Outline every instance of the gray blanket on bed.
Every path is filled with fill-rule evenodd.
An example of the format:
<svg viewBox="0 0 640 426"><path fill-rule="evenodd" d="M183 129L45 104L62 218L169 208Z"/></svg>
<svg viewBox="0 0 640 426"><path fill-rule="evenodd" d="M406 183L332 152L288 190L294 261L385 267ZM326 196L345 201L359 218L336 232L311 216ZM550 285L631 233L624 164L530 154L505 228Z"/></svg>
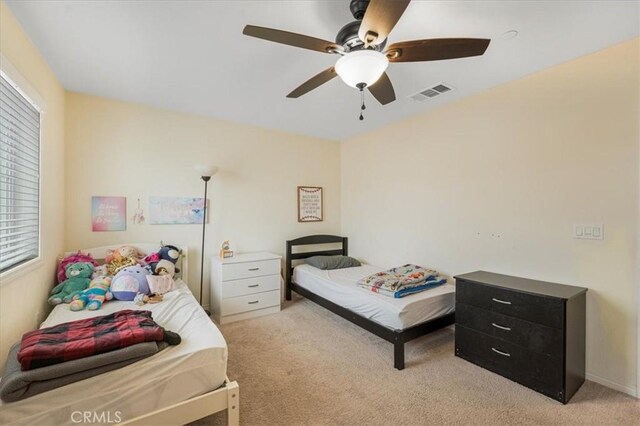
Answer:
<svg viewBox="0 0 640 426"><path fill-rule="evenodd" d="M40 368L23 371L17 359L20 343L15 344L9 352L6 366L0 382L0 399L6 402L16 401L69 384L120 368L153 355L160 351L169 345L165 342L144 342L124 348L101 354Z"/></svg>

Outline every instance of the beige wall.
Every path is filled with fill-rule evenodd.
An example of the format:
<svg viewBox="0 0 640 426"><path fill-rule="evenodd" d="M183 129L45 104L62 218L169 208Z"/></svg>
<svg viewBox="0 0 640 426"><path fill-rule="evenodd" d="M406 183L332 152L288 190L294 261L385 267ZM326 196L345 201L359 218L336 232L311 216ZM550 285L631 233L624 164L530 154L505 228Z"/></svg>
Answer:
<svg viewBox="0 0 640 426"><path fill-rule="evenodd" d="M209 198L212 206L207 233L207 255L216 255L222 240L230 238L233 250L246 252L266 250L283 255L286 239L314 233L337 233L340 229L340 150L338 142L316 139L222 121L67 92L66 103L66 249L72 249L127 242L163 242L190 246L191 261L190 285L196 296L199 291L199 263L202 227L194 225L133 225L131 218L139 197L148 219L148 196L202 196L204 186L193 165L208 162L221 167L209 186ZM126 232L91 232L91 199L92 195L127 196L128 222ZM325 221L316 223L297 223L296 190L297 185L323 186L324 190ZM203 303L208 306L208 292L205 288ZM209 267L205 266L205 284Z"/></svg>
<svg viewBox="0 0 640 426"><path fill-rule="evenodd" d="M637 340L634 277L638 225L639 49L637 39L492 89L455 103L346 141L342 146L342 231L350 240L351 253L373 264L390 267L406 261L432 266L450 275L481 269L588 287L587 350L587 370L592 378L633 394L636 386ZM573 223L604 223L606 238L602 241L572 240Z"/></svg>
<svg viewBox="0 0 640 426"><path fill-rule="evenodd" d="M0 366L4 365L6 354L12 344L18 341L23 333L35 327L38 319L42 319L48 312L46 300L53 281L57 255L63 250L64 229L64 91L54 75L4 3L0 1L0 51L44 101L46 109L42 119L41 140L41 154L42 158L41 173L42 211L42 264L13 280L4 280L0 284Z"/></svg>

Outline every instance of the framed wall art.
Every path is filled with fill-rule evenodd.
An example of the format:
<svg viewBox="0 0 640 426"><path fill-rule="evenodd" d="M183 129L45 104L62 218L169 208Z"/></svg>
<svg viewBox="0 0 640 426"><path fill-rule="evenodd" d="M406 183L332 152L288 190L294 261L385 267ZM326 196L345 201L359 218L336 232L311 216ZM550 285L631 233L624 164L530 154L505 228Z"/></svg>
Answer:
<svg viewBox="0 0 640 426"><path fill-rule="evenodd" d="M149 222L151 225L170 224L202 224L205 219L204 214L204 198L176 197L149 197Z"/></svg>
<svg viewBox="0 0 640 426"><path fill-rule="evenodd" d="M96 196L92 196L92 231L95 232L122 231L126 231L126 197Z"/></svg>
<svg viewBox="0 0 640 426"><path fill-rule="evenodd" d="M298 222L314 222L323 221L323 191L322 187L298 186L297 190L298 196Z"/></svg>

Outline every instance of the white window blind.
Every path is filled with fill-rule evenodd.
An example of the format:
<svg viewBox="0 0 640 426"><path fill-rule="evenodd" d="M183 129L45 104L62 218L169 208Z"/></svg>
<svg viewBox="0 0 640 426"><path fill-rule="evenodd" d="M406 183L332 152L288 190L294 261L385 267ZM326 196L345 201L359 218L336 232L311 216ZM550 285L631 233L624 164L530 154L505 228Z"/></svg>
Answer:
<svg viewBox="0 0 640 426"><path fill-rule="evenodd" d="M39 203L40 179L40 113L4 76L0 76L0 273L38 257L40 242L39 221L40 207Z"/></svg>

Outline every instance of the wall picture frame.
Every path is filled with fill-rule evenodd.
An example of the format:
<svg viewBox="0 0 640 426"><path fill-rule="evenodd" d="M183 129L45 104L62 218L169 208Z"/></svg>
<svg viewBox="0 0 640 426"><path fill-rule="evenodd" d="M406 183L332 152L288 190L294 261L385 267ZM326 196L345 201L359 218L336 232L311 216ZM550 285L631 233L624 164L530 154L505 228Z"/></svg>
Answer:
<svg viewBox="0 0 640 426"><path fill-rule="evenodd" d="M191 224L202 224L204 221L208 223L208 218L204 217L204 204L209 201L203 198L191 197L149 197L149 225L168 225Z"/></svg>
<svg viewBox="0 0 640 426"><path fill-rule="evenodd" d="M92 196L91 206L92 212L91 222L92 226L92 232L101 232L122 231L126 231L126 197L116 196Z"/></svg>
<svg viewBox="0 0 640 426"><path fill-rule="evenodd" d="M323 221L323 187L305 186L298 186L297 189L298 222L318 222Z"/></svg>

